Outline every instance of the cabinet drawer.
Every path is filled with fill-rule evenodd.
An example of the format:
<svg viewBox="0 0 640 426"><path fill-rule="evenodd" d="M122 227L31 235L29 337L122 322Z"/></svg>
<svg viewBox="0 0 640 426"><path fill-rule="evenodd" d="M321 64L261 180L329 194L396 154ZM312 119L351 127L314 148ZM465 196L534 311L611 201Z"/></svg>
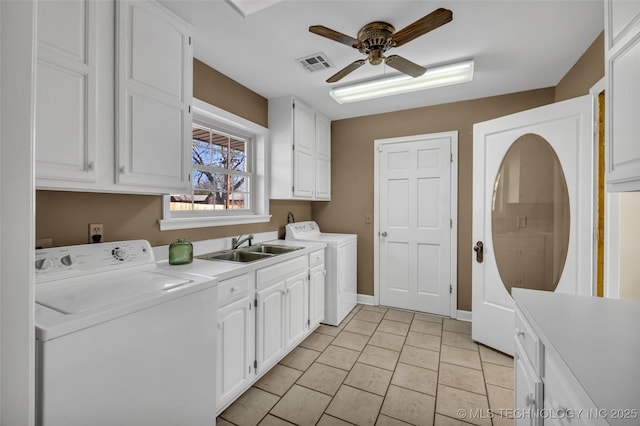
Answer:
<svg viewBox="0 0 640 426"><path fill-rule="evenodd" d="M528 358L535 369L537 374L541 377L545 376L544 369L544 346L525 318L520 310L516 308L515 313L515 325L516 341L520 342Z"/></svg>
<svg viewBox="0 0 640 426"><path fill-rule="evenodd" d="M308 261L306 256L300 256L300 257L261 269L257 271L257 281L258 291L273 283L284 279L299 272L307 270Z"/></svg>
<svg viewBox="0 0 640 426"><path fill-rule="evenodd" d="M251 279L249 274L245 274L237 277L222 281L218 285L218 307L222 306L246 296L248 294L251 284Z"/></svg>
<svg viewBox="0 0 640 426"><path fill-rule="evenodd" d="M312 268L316 266L324 264L324 249L310 253L309 256L309 267Z"/></svg>

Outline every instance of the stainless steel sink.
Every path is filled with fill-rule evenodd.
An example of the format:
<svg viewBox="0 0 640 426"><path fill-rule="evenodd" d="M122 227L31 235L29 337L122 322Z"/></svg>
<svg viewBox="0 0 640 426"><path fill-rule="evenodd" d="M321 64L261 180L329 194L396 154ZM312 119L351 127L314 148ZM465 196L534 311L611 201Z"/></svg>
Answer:
<svg viewBox="0 0 640 426"><path fill-rule="evenodd" d="M277 245L263 244L259 244L253 246L242 249L250 252L257 253L261 253L274 254L274 255L287 253L298 250L304 247L293 246Z"/></svg>
<svg viewBox="0 0 640 426"><path fill-rule="evenodd" d="M199 256L196 256L196 258L207 260L219 260L223 261L244 262L251 262L263 259L272 256L269 254L257 253L240 250L226 250L224 251L211 253Z"/></svg>
<svg viewBox="0 0 640 426"><path fill-rule="evenodd" d="M253 246L241 248L233 250L226 250L195 256L196 258L206 260L212 260L236 262L243 262L243 263L256 261L272 257L277 255L291 252L297 250L301 249L304 247L263 244L259 244Z"/></svg>

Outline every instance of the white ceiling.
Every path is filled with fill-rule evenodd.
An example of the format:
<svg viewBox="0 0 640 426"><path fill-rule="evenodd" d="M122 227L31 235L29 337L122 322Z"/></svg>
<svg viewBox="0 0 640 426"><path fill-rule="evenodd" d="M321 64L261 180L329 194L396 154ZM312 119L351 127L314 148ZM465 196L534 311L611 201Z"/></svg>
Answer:
<svg viewBox="0 0 640 426"><path fill-rule="evenodd" d="M244 17L229 3L223 0L163 0L163 4L194 26L194 56L267 99L294 95L333 120L452 102L546 87L555 86L604 28L603 0L461 0L421 1L309 0L284 0L262 8L258 7ZM328 94L330 87L395 72L392 68L367 64L335 84L327 84L325 80L346 65L363 57L357 50L308 32L310 25L322 25L354 37L362 26L373 21L386 21L399 30L439 7L445 7L453 11L453 21L390 52L427 67L472 58L476 61L473 82L414 93L342 105L336 103ZM335 67L309 74L295 59L319 52L325 53Z"/></svg>

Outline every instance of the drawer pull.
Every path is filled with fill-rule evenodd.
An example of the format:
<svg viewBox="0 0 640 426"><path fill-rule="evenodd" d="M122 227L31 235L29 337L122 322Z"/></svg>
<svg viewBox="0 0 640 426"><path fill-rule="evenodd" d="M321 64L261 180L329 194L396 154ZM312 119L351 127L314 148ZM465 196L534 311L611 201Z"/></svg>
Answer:
<svg viewBox="0 0 640 426"><path fill-rule="evenodd" d="M517 328L515 329L516 333L516 336L522 336L524 339L525 335L525 332L520 330Z"/></svg>
<svg viewBox="0 0 640 426"><path fill-rule="evenodd" d="M230 292L232 293L238 290L240 288L237 286L232 287L230 288Z"/></svg>

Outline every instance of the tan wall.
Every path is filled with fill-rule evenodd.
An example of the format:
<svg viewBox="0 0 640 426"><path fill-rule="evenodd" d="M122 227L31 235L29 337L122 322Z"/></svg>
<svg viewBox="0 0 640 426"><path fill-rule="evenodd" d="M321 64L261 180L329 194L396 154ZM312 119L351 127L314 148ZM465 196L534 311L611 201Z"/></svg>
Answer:
<svg viewBox="0 0 640 426"><path fill-rule="evenodd" d="M268 100L200 61L194 58L193 65L193 72L194 76L193 91L194 97L258 124L264 127L268 127Z"/></svg>
<svg viewBox="0 0 640 426"><path fill-rule="evenodd" d="M555 91L555 102L557 102L588 94L591 87L604 77L604 32L602 32L594 41L573 66L565 75L556 86Z"/></svg>
<svg viewBox="0 0 640 426"><path fill-rule="evenodd" d="M554 88L536 90L487 98L336 121L332 122L332 200L327 203L312 203L312 216L326 232L346 232L358 234L358 294L373 295L373 224L365 224L365 216L374 216L374 160L373 144L376 139L450 131L458 131L459 168L458 229L458 309L471 310L471 294L472 152L472 124L550 103L554 101Z"/></svg>
<svg viewBox="0 0 640 426"><path fill-rule="evenodd" d="M53 191L36 191L36 238L52 238L54 246L81 244L88 243L88 223L104 223L105 240L110 241L134 239L148 239L153 246L169 244L179 237L192 241L224 237L242 234L278 230L283 237L288 211L293 212L297 221L311 220L311 206L309 202L292 201L270 201L271 219L270 223L237 226L215 227L170 231L160 231L157 221L162 217L162 196L108 194ZM198 98L263 126L267 127L268 105L267 100L201 62L194 59L194 97Z"/></svg>

